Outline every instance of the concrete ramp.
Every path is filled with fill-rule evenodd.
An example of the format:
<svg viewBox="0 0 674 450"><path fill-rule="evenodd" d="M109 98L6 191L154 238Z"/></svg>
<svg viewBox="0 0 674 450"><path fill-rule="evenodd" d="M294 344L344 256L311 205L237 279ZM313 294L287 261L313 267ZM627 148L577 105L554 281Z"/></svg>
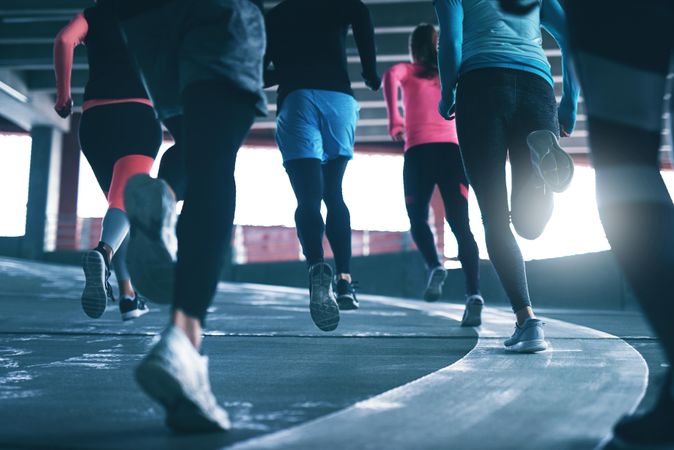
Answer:
<svg viewBox="0 0 674 450"><path fill-rule="evenodd" d="M619 338L588 328L546 319L546 333L551 346L550 351L533 355L512 355L504 352L501 342L513 332L513 315L507 311L486 308L477 346L458 362L422 378L312 422L236 445L232 449L315 449L324 448L349 449L592 449L608 433L617 419L637 406L647 386L648 369L640 354ZM434 304L362 295L365 305L371 302L422 311L460 321L463 307L457 305Z"/></svg>

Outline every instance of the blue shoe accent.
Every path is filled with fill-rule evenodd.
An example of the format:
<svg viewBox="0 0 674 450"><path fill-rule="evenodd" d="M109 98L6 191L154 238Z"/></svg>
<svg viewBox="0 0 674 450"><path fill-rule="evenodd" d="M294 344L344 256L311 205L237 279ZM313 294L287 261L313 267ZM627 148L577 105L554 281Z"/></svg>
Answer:
<svg viewBox="0 0 674 450"><path fill-rule="evenodd" d="M516 324L515 331L511 338L507 339L504 343L506 351L521 353L535 353L547 350L547 344L545 340L545 335L543 329L543 322L538 319L528 318L521 327Z"/></svg>

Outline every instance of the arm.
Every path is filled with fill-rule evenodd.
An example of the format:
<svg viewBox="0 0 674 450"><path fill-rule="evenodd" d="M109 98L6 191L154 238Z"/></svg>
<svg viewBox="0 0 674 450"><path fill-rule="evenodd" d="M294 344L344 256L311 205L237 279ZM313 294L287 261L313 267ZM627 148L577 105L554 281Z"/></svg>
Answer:
<svg viewBox="0 0 674 450"><path fill-rule="evenodd" d="M358 49L361 61L363 79L369 88L376 91L380 88L381 80L377 72L376 48L374 34L374 29L368 8L359 0L351 1L350 21L353 31L354 38Z"/></svg>
<svg viewBox="0 0 674 450"><path fill-rule="evenodd" d="M82 14L77 14L68 25L59 32L54 41L54 65L57 93L57 100L54 108L62 117L66 117L69 113L69 108L72 104L71 95L71 76L75 47L83 42L88 32L88 23Z"/></svg>
<svg viewBox="0 0 674 450"><path fill-rule="evenodd" d="M273 46L271 36L273 34L271 25L272 17L268 14L265 21L266 25L266 36L267 40L266 45L266 50L263 62L263 71L264 87L267 88L279 84L279 82L276 70L269 67L272 62Z"/></svg>
<svg viewBox="0 0 674 450"><path fill-rule="evenodd" d="M404 120L400 113L398 105L398 88L405 68L403 64L399 64L394 66L385 73L383 80L383 92L387 108L389 127L389 134L395 141L403 137L404 129Z"/></svg>
<svg viewBox="0 0 674 450"><path fill-rule="evenodd" d="M556 41L562 52L563 88L562 98L559 107L558 112L561 131L562 136L568 136L574 130L576 119L577 104L579 93L579 84L574 72L567 38L565 14L558 0L543 0L541 8L541 26L550 33Z"/></svg>
<svg viewBox="0 0 674 450"><path fill-rule="evenodd" d="M442 89L442 97L438 107L439 113L448 121L453 114L456 89L462 58L463 28L463 8L460 0L433 0L440 29L438 45L438 65Z"/></svg>

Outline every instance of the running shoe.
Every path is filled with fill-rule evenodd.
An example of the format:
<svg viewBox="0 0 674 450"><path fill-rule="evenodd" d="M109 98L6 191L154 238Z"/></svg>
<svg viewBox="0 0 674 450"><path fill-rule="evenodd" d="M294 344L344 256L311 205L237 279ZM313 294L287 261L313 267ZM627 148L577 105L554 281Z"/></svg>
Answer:
<svg viewBox="0 0 674 450"><path fill-rule="evenodd" d="M521 353L535 353L547 350L547 346L543 329L543 323L540 319L528 318L522 326L516 325L514 335L504 342L506 351Z"/></svg>
<svg viewBox="0 0 674 450"><path fill-rule="evenodd" d="M176 327L171 326L163 332L159 341L137 367L135 373L136 379L145 393L163 406L166 411L166 425L175 432L187 433L227 431L231 426L226 411L219 406L211 390L208 373L208 358L199 354L184 333Z"/></svg>
<svg viewBox="0 0 674 450"><path fill-rule="evenodd" d="M134 298L126 297L122 297L119 303L119 307L121 315L123 321L131 320L142 316L148 313L149 309L146 304L144 300L137 294Z"/></svg>
<svg viewBox="0 0 674 450"><path fill-rule="evenodd" d="M170 303L172 299L174 273L177 250L177 240L175 232L177 218L175 196L165 181L153 178L146 174L139 174L129 179L125 191L125 205L130 224L130 238L127 259L128 268L135 287L148 300L159 303Z"/></svg>
<svg viewBox="0 0 674 450"><path fill-rule="evenodd" d="M560 193L567 189L571 182L574 172L574 166L573 159L560 146L556 135L548 130L539 130L533 132L528 135L527 139L534 171L546 184L553 192Z"/></svg>
<svg viewBox="0 0 674 450"><path fill-rule="evenodd" d="M484 301L481 295L476 294L467 297L464 313L461 324L462 327L476 327L481 325L481 315L484 304Z"/></svg>
<svg viewBox="0 0 674 450"><path fill-rule="evenodd" d="M333 282L333 273L331 268L328 264L321 262L311 266L309 270L310 298L310 312L312 319L318 328L324 331L332 331L336 329L340 320L339 309L332 286Z"/></svg>
<svg viewBox="0 0 674 450"><path fill-rule="evenodd" d="M653 409L645 414L625 417L614 427L613 437L605 449L670 449L674 449L674 385L672 381L672 372L670 371L657 403Z"/></svg>
<svg viewBox="0 0 674 450"><path fill-rule="evenodd" d="M442 293L442 288L445 280L447 276L446 270L440 266L438 266L430 270L424 295L424 299L428 302L435 302L441 297Z"/></svg>
<svg viewBox="0 0 674 450"><path fill-rule="evenodd" d="M340 310L355 310L359 308L359 303L356 297L356 283L342 279L338 279L335 287L338 305Z"/></svg>
<svg viewBox="0 0 674 450"><path fill-rule="evenodd" d="M113 291L109 282L110 272L108 257L103 244L101 241L96 248L85 253L83 257L82 264L85 276L85 285L81 299L82 308L87 316L94 318L100 318L104 312L107 306L108 300L114 301Z"/></svg>

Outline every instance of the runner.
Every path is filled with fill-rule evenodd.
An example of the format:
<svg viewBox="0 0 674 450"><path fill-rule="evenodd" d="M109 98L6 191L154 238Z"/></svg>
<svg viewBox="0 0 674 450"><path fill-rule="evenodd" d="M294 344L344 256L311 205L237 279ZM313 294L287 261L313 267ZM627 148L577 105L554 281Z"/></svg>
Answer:
<svg viewBox="0 0 674 450"><path fill-rule="evenodd" d="M149 311L143 300L135 292L125 263L129 225L123 201L123 194L128 178L140 173L149 173L162 141L162 132L146 92L132 67L114 19L114 11L105 3L101 2L79 14L57 35L54 45L54 62L57 84L57 100L54 109L63 117L68 117L72 108L70 84L74 49L78 44L86 44L89 64L89 78L85 90L79 134L82 151L89 162L101 188L107 197L109 208L104 216L101 238L97 247L84 255L83 264L86 282L82 298L82 306L88 317L99 318L105 310L108 301L114 301L113 292L108 280L110 275L110 261L113 263L120 293L119 309L123 320L129 320L143 315Z"/></svg>
<svg viewBox="0 0 674 450"><path fill-rule="evenodd" d="M441 297L443 284L447 274L438 256L432 232L428 223L429 206L435 185L439 188L444 204L447 220L458 242L459 256L466 280L466 308L462 322L462 326L479 326L481 322L481 312L484 302L479 290L479 250L470 229L468 213L468 185L461 158L454 120L446 121L434 111L441 97L437 63L437 33L432 24L420 24L413 32L410 38L410 54L413 62L397 64L387 71L384 77L384 96L386 101L389 121L389 132L394 141L405 141L405 150L403 174L406 206L414 242L422 254L429 270L428 281L423 297L428 301L436 301ZM398 104L398 91L400 87L404 108L404 118L400 115Z"/></svg>
<svg viewBox="0 0 674 450"><path fill-rule="evenodd" d="M268 46L265 64L274 63L274 71L268 73L268 79L279 85L277 126L276 137L298 205L295 215L298 235L309 268L310 312L315 323L322 331L333 331L339 324L339 309L357 309L358 305L350 273L351 245L350 215L342 195L342 181L348 163L352 158L359 107L353 95L347 69L346 36L351 26L361 59L363 80L370 89L378 91L381 81L377 73L373 25L367 7L359 0L285 0L266 14ZM324 230L333 251L336 268L336 299L333 290L333 270L324 260L322 243ZM322 200L326 205L328 213L325 225L320 210Z"/></svg>
<svg viewBox="0 0 674 450"><path fill-rule="evenodd" d="M674 3L668 1L646 0L638 2L598 0L590 2L574 0L567 2L569 25L577 70L582 84L589 126L591 150L596 171L597 196L600 216L609 242L616 258L662 345L670 366L659 400L652 410L640 416L626 417L614 427L614 438L605 448L674 449L674 385L671 366L674 362L674 300L670 283L674 268L674 205L660 173L659 154L662 138L662 113L667 77L672 75L671 63L674 52ZM670 97L669 115L674 114L674 98ZM607 21L606 10L612 13Z"/></svg>
<svg viewBox="0 0 674 450"><path fill-rule="evenodd" d="M578 89L569 64L564 64L564 93L558 110L553 88L554 84L549 65L542 48L541 26L545 27L559 43L566 59L565 21L564 12L556 0L542 0L525 16L512 16L501 11L497 2L485 0L436 0L434 4L440 24L439 65L442 90L439 113L448 120L452 117L456 98L457 129L464 164L482 213L488 252L517 317L516 329L512 337L505 341L506 350L518 352L537 352L547 349L542 322L535 318L530 299L523 257L510 227L511 221L519 236L535 240L543 231L553 211L553 192L561 192L569 185L573 174L573 161L556 143L559 133L567 137L574 128ZM506 155L510 158L512 180L511 204L509 209L505 176Z"/></svg>
<svg viewBox="0 0 674 450"><path fill-rule="evenodd" d="M136 60L151 97L162 119L182 114L186 176L185 202L178 224L177 264L175 242L175 196L164 181L141 174L130 180L124 195L131 222L130 265L150 284L154 282L153 294L172 302L171 322L157 343L136 369L136 377L145 392L166 408L166 425L179 432L223 431L231 427L227 414L218 404L211 390L208 375L208 359L200 354L204 322L218 283L225 249L231 239L235 205L234 169L237 152L257 115L266 113L265 97L262 88L262 65L265 43L265 34L261 3L248 0L161 0L150 2L131 0L113 0L118 7L119 19L129 50Z"/></svg>

